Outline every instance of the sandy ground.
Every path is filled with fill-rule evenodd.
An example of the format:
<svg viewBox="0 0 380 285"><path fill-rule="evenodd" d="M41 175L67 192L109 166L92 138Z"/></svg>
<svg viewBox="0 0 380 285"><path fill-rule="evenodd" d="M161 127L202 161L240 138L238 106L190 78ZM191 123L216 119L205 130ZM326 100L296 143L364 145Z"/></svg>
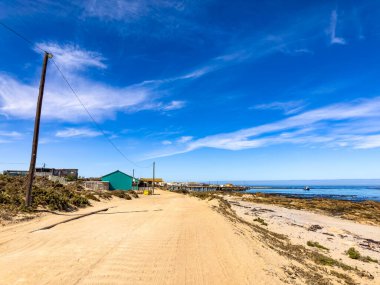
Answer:
<svg viewBox="0 0 380 285"><path fill-rule="evenodd" d="M213 209L219 202L215 200L206 201L184 195L163 191L157 191L158 195L146 196L129 201L115 198L111 201L95 203L93 207L74 213L56 215L46 214L33 220L0 228L0 284L204 284L320 284L317 278L311 283L299 276L293 268L302 268L303 264L281 255L256 237L251 227L238 222L233 222ZM317 221L324 229L306 234L317 235L321 231L338 232L342 231L347 235L347 224L321 217L308 216L308 212L298 213L282 208L256 211L256 207L267 208L263 205L241 204L241 201L235 201L233 206L238 214L248 220L252 220L252 213L260 213L266 221L271 220L269 226L273 231L286 232L294 242L304 243L308 236L301 240L296 237L305 233L299 230ZM99 213L62 224L47 230L35 231L40 228L86 213L107 207L114 207L105 212ZM369 238L378 235L378 228L356 228L349 227L353 238L359 231ZM356 282L362 284L379 284L377 274L375 279L362 279L355 277ZM332 280L331 284L344 284L341 282ZM282 220L275 215L287 217ZM326 246L334 247L326 242ZM286 224L286 229L280 226Z"/></svg>
<svg viewBox="0 0 380 285"><path fill-rule="evenodd" d="M31 221L0 228L0 284L282 284L287 277L280 267L289 262L264 248L237 231L235 227L221 215L211 209L207 202L183 195L167 192L158 192L159 195L146 196L130 201L116 199L107 203L97 203L94 207L85 209L73 214L57 215L49 214ZM63 224L48 230L30 232L37 229L82 213L106 207L116 206L107 212L97 214Z"/></svg>
<svg viewBox="0 0 380 285"><path fill-rule="evenodd" d="M252 222L258 218L263 219L270 231L287 235L292 243L306 246L307 241L318 242L330 250L319 250L329 256L353 267L358 267L371 273L377 281L380 285L380 263L366 262L349 258L345 252L351 247L355 248L364 256L369 256L374 259L380 261L380 226L366 225L343 219L309 212L308 211L289 209L272 205L260 204L242 201L239 197L224 197L231 203L233 208L239 216L248 221Z"/></svg>

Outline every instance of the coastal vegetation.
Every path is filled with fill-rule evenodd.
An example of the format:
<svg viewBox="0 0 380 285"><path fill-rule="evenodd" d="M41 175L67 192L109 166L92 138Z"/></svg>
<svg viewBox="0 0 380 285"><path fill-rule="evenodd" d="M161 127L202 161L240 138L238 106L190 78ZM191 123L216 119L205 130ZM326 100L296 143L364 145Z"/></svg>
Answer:
<svg viewBox="0 0 380 285"><path fill-rule="evenodd" d="M255 218L254 221L260 223L262 225L267 226L268 225L264 220L264 219L257 217L259 218Z"/></svg>
<svg viewBox="0 0 380 285"><path fill-rule="evenodd" d="M321 249L329 251L330 250L326 247L318 243L318 242L309 241L308 240L307 245L311 247L315 247Z"/></svg>
<svg viewBox="0 0 380 285"><path fill-rule="evenodd" d="M369 256L362 256L358 250L357 250L353 247L352 247L348 249L346 253L351 259L356 259L365 262L371 262L378 263L378 260L374 259Z"/></svg>
<svg viewBox="0 0 380 285"><path fill-rule="evenodd" d="M25 208L25 177L15 176L0 175L0 220L5 221L11 221L17 218L17 220L25 220L33 218L37 212L46 211L74 211L80 208L91 206L91 201L109 200L114 196L122 199L131 200L131 196L138 199L138 194L134 191L110 191L92 191L84 190L79 182L72 182L66 185L51 181L43 177L36 177L33 186L33 196L31 208Z"/></svg>

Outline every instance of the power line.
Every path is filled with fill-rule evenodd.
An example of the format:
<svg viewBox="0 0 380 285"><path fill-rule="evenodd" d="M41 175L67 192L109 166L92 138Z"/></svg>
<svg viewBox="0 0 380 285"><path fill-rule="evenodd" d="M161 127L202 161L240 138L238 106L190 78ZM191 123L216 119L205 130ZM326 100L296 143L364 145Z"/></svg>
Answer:
<svg viewBox="0 0 380 285"><path fill-rule="evenodd" d="M152 166L141 166L126 157L124 154L114 143L106 134L94 118L88 109L80 98L75 91L62 71L57 64L53 58L52 61L55 66L66 83L78 101L92 121L97 128L112 146L118 153L124 157L127 161L136 166L140 168L149 168Z"/></svg>
<svg viewBox="0 0 380 285"><path fill-rule="evenodd" d="M1 27L2 26L9 31L13 33L26 42L30 45L35 47L44 53L48 53L48 52L44 50L37 45L36 45L30 40L19 33L4 23L2 22L0 22Z"/></svg>
<svg viewBox="0 0 380 285"><path fill-rule="evenodd" d="M128 158L114 143L106 134L104 131L96 121L82 101L75 91L62 71L57 64L54 59L51 59L61 76L77 99L81 106L83 107L87 114L91 119L94 124L101 133L116 151L125 159L130 163L140 168L149 168L152 166L141 166L136 163ZM48 53L50 52L44 50L36 45L30 40L15 30L4 23L0 21L0 25L7 30L11 32L32 46L35 47L44 53Z"/></svg>

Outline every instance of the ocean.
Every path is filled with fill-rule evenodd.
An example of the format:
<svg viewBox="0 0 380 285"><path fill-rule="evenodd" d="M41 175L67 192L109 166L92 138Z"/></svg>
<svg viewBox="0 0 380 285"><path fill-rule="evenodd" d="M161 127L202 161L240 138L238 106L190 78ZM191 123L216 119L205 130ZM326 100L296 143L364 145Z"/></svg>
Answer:
<svg viewBox="0 0 380 285"><path fill-rule="evenodd" d="M311 190L305 191L302 187L291 185L286 186L273 186L273 188L268 188L252 189L245 191L249 193L254 193L258 192L265 193L280 194L291 197L310 198L327 198L341 200L360 201L371 200L380 202L380 187L378 186L324 186L309 186Z"/></svg>
<svg viewBox="0 0 380 285"><path fill-rule="evenodd" d="M230 181L232 184L253 187L245 192L252 193L260 192L262 193L281 194L285 196L307 198L327 198L341 200L360 201L371 200L380 202L380 179L365 179L367 180L356 179L348 180L309 180L277 181ZM304 188L305 186L309 186L310 190L305 192Z"/></svg>

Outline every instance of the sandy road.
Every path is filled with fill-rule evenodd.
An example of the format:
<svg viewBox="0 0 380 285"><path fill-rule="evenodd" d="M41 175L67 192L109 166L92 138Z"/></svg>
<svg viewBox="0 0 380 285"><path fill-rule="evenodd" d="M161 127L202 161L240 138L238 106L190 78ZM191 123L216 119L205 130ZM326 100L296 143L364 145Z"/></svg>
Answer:
<svg viewBox="0 0 380 285"><path fill-rule="evenodd" d="M91 209L82 210L83 213L107 206L117 206L106 212L97 214L56 226L52 229L30 233L33 230L69 218L65 216L49 215L27 223L0 228L0 284L280 284L280 277L279 265L275 255L260 254L261 246L241 233L224 217L211 209L205 201L169 192L159 192L160 195L148 196L130 201L119 200L100 204Z"/></svg>

